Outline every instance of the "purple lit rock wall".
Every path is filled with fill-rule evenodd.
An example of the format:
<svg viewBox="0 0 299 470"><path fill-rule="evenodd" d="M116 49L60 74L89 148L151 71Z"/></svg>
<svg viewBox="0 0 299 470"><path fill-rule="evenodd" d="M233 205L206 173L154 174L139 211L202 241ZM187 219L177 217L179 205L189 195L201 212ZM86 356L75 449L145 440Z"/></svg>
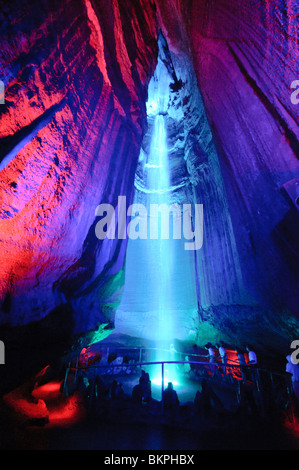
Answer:
<svg viewBox="0 0 299 470"><path fill-rule="evenodd" d="M195 186L197 200L203 203L205 208L205 243L198 255L198 277L199 307L202 332L209 331L212 339L228 335L232 341L238 337L241 342L252 341L260 348L284 347L298 332L298 274L299 240L298 210L294 201L287 200L281 186L299 176L298 107L291 102L291 84L299 74L295 2L257 2L201 1L194 1L187 4L179 1L166 4L160 1L159 12L163 33L173 54L192 57L199 88L212 134L217 155L213 157L213 145L209 145L209 165L204 161L203 152L193 161L199 182ZM197 127L199 136L201 122ZM225 215L227 209L230 217Z"/></svg>
<svg viewBox="0 0 299 470"><path fill-rule="evenodd" d="M199 85L217 148L232 220L245 290L261 311L256 323L264 325L260 334L251 330L255 315L248 312L247 327L249 337L259 338L260 344L271 342L273 330L282 337L298 333L298 323L294 322L292 316L298 317L298 272L299 250L298 211L293 203L289 204L282 191L282 185L299 176L298 107L291 102L291 83L299 75L297 19L298 7L295 1L279 2L242 2L221 0L206 2L193 2L190 14L191 22L190 28L194 61ZM240 314L236 308L236 319Z"/></svg>

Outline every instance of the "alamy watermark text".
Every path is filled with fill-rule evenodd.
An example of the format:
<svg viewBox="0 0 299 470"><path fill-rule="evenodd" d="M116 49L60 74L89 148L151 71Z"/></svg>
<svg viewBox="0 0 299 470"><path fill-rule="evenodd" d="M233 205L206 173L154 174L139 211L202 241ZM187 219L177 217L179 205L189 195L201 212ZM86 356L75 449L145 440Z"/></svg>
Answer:
<svg viewBox="0 0 299 470"><path fill-rule="evenodd" d="M126 196L119 196L116 210L111 204L101 204L96 208L95 215L102 218L97 223L95 227L95 231L97 238L101 240L118 238L123 240L127 237L133 240L140 239L181 239L182 235L186 241L184 244L184 250L198 250L202 247L203 241L203 204L184 204L181 206L177 203L169 205L165 204L150 204L148 209L142 204L133 204L126 208ZM127 226L127 217L131 218Z"/></svg>

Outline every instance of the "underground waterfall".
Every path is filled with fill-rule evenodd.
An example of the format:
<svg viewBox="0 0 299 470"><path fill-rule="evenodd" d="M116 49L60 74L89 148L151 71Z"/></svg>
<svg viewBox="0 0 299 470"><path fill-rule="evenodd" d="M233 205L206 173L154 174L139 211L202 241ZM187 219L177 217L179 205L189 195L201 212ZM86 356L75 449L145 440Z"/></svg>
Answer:
<svg viewBox="0 0 299 470"><path fill-rule="evenodd" d="M186 250L181 231L181 222L185 220L182 207L176 197L177 186L175 182L174 168L178 163L174 163L169 154L168 126L172 119L168 113L173 95L171 88L172 78L162 61L158 59L158 64L149 86L147 106L148 128L142 147L135 179L134 213L131 220L138 216L143 227L142 235L129 237L126 257L124 293L115 317L115 331L151 341L153 346L151 361L172 361L178 359L174 347L175 339L186 339L194 327L197 309L197 303L195 273L195 256L193 251ZM168 364L164 371L164 384L170 381L177 385L177 366ZM161 383L161 366L158 364L154 372L153 366L150 372L154 382ZM161 210L154 213L150 208L155 207L166 208L167 218L167 227L165 223L165 211ZM185 166L185 160L181 158L178 165ZM192 202L192 196L183 202ZM142 208L146 208L145 214L141 214ZM187 187L190 181L186 179ZM146 229L147 237L143 234ZM190 237L194 234L191 230Z"/></svg>

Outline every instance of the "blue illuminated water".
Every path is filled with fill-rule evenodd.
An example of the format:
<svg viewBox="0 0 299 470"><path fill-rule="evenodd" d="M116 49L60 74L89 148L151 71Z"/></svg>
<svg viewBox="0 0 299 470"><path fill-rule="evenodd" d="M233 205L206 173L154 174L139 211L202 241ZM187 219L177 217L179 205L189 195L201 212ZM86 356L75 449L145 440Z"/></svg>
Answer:
<svg viewBox="0 0 299 470"><path fill-rule="evenodd" d="M121 303L116 313L115 322L116 330L121 333L153 341L157 348L157 352L152 354L151 361L174 360L174 356L170 349L176 338L185 339L193 326L197 310L197 300L195 276L194 253L184 249L184 238L174 239L173 234L173 218L171 212L169 219L169 238L163 239L161 212L156 216L150 212L151 204L171 206L173 199L171 180L172 171L169 157L167 127L168 118L165 112L168 96L167 74L163 74L160 70L158 75L160 79L160 84L155 76L153 84L149 88L148 124L149 128L148 137L150 141L149 150L142 160L142 178L145 185L145 192L136 190L134 202L145 205L147 209L147 225L148 235L147 239L129 239L127 248L125 272L125 285ZM165 369L165 381L171 380L176 381L176 366L167 365ZM161 369L159 365L155 373L151 367L151 377L156 376L156 380L161 380ZM156 239L149 237L156 228L158 235Z"/></svg>

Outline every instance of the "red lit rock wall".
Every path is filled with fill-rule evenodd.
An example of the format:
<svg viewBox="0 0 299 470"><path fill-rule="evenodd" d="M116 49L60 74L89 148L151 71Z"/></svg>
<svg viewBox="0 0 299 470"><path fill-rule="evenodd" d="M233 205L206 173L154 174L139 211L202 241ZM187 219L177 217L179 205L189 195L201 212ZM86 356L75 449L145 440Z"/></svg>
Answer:
<svg viewBox="0 0 299 470"><path fill-rule="evenodd" d="M0 237L1 241L0 262L0 297L2 302L1 323L13 325L22 324L41 319L56 307L69 301L69 295L87 287L90 280L105 271L103 283L122 268L125 250L124 241L99 242L94 235L95 208L102 202L116 204L118 194L126 194L129 201L132 196L134 174L144 127L147 85L155 65L156 38L155 13L152 0L132 1L81 0L71 1L13 1L1 10L1 75L6 87L5 93L6 103L0 107L1 170L0 175ZM101 305L96 291L92 299L78 309L75 318L74 331L83 331L101 320Z"/></svg>

